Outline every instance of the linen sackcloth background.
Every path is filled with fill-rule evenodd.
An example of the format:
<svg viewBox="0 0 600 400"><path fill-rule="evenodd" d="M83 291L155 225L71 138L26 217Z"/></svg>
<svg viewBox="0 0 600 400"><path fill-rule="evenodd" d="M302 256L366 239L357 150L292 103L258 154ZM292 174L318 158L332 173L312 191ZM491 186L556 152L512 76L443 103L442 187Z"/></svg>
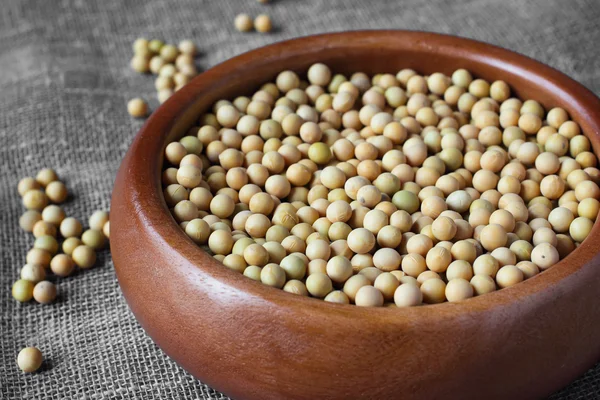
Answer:
<svg viewBox="0 0 600 400"><path fill-rule="evenodd" d="M143 122L127 116L126 100L137 96L152 99L151 108L157 107L152 78L134 73L129 67L132 41L137 37L160 38L173 43L185 38L193 38L202 52L197 61L202 70L240 53L275 41L319 32L366 28L402 28L450 33L493 43L525 54L561 70L600 94L600 25L600 3L596 0L484 0L374 1L364 0L294 1L278 0L265 7L252 0L200 1L122 0L2 0L0 7L0 221L1 270L0 275L0 399L222 399L227 398L199 382L166 357L145 334L128 309L118 287L108 251L101 252L96 267L59 281L60 300L51 305L19 304L11 298L10 290L34 238L18 228L18 217L23 211L16 187L19 178L36 173L42 166L54 166L74 197L64 206L68 214L86 221L93 209L108 209L114 175L131 140ZM600 365L551 398L578 399L600 398ZM241 12L271 14L276 29L269 35L237 33L232 27L234 16ZM20 348L30 345L39 346L47 360L41 373L23 375L14 362Z"/></svg>

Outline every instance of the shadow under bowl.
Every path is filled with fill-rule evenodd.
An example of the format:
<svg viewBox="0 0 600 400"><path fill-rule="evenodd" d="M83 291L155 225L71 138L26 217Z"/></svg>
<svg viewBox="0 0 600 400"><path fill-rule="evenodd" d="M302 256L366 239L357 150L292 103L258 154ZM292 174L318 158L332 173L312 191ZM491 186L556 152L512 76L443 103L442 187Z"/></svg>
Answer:
<svg viewBox="0 0 600 400"><path fill-rule="evenodd" d="M565 108L590 139L597 154L600 149L600 101L591 92L558 71L519 54L476 41L431 33L398 31L359 31L312 36L278 43L237 56L198 76L153 113L133 142L119 170L112 197L111 212L111 249L120 285L130 307L143 328L166 353L197 378L232 397L242 399L346 399L350 398L459 399L528 399L548 395L576 378L599 359L600 353L600 272L598 223L588 239L567 258L546 271L518 285L466 301L405 309L388 308L368 309L301 297L264 286L228 269L199 248L185 234L171 216L163 198L160 181L164 146L183 135L216 100L249 94L287 68L303 74L313 62L327 63L335 73L394 73L403 68L412 68L424 74L443 72L450 75L457 68L467 68L477 77L508 82L517 97L537 100L547 109L557 106Z"/></svg>

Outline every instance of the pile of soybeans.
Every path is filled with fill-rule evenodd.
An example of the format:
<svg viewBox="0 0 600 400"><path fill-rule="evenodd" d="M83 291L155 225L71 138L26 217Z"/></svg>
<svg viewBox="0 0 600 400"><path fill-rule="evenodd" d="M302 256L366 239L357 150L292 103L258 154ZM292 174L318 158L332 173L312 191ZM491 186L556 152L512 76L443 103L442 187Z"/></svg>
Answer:
<svg viewBox="0 0 600 400"><path fill-rule="evenodd" d="M563 108L544 109L538 101L514 98L506 82L474 79L468 71L460 68L450 77L438 72L425 77L410 69L370 77L360 71L348 78L320 63L310 66L305 77L285 70L254 94L216 102L180 140L167 145L162 179L165 200L177 222L190 238L228 268L266 285L299 295L361 306L409 306L460 301L518 284L546 270L571 253L589 235L600 208L599 170L590 142Z"/></svg>

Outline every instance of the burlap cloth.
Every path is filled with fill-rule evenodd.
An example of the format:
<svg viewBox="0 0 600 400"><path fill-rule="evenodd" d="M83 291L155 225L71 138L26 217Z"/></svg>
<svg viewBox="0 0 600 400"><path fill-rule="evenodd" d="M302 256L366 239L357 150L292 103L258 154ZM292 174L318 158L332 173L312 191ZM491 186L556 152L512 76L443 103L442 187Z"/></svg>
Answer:
<svg viewBox="0 0 600 400"><path fill-rule="evenodd" d="M599 1L545 0L496 0L276 1L265 7L253 0L219 1L181 0L32 0L28 1L2 0L0 7L0 215L1 272L0 277L0 398L24 399L222 399L226 397L200 383L164 355L138 325L120 293L108 250L101 253L96 268L58 281L60 299L53 305L19 304L10 297L10 286L16 278L34 239L18 228L18 217L23 211L16 188L19 177L35 174L40 167L52 165L66 182L73 198L64 206L68 214L85 220L94 209L108 209L113 178L125 151L142 122L129 117L124 104L135 95L150 99L152 108L157 106L152 78L134 73L128 66L133 39L142 36L174 42L192 37L202 51L197 64L204 69L237 54L275 41L319 32L366 28L396 28L437 31L478 39L513 49L560 69L600 94L600 26L600 5ZM552 399L587 399L600 397L600 365L556 395ZM270 14L276 28L268 35L238 33L232 28L234 16L241 12ZM14 362L20 347L37 345L47 358L41 373L24 376Z"/></svg>

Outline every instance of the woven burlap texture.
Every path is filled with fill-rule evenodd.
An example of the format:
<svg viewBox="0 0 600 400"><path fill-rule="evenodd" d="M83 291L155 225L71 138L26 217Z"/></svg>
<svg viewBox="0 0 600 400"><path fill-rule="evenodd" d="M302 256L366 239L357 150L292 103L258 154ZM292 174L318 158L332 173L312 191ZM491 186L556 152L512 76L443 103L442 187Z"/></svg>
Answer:
<svg viewBox="0 0 600 400"><path fill-rule="evenodd" d="M151 100L151 108L157 107L152 78L133 73L128 66L133 39L141 36L174 42L192 37L202 51L197 63L202 70L247 50L280 40L320 32L367 28L393 28L436 31L478 39L512 49L551 65L578 80L595 92L600 93L600 59L597 45L600 41L600 5L597 1L549 0L427 0L359 0L297 1L275 0L266 7L253 0L202 1L198 0L36 0L3 0L0 9L0 232L1 259L0 286L0 399L222 399L227 398L194 379L161 352L136 322L120 292L108 251L102 252L94 268L57 281L61 297L53 305L19 304L10 297L10 286L17 277L33 238L18 228L18 217L23 211L16 188L19 177L35 174L43 166L53 166L66 183L73 197L64 205L68 214L85 220L94 209L108 209L113 179L126 149L143 122L127 116L125 104L129 98L140 96ZM551 398L556 399L587 399L600 397L600 365ZM275 30L269 35L237 33L233 28L233 17L240 12L271 14ZM20 348L31 345L39 346L47 359L41 373L23 375L14 362Z"/></svg>

